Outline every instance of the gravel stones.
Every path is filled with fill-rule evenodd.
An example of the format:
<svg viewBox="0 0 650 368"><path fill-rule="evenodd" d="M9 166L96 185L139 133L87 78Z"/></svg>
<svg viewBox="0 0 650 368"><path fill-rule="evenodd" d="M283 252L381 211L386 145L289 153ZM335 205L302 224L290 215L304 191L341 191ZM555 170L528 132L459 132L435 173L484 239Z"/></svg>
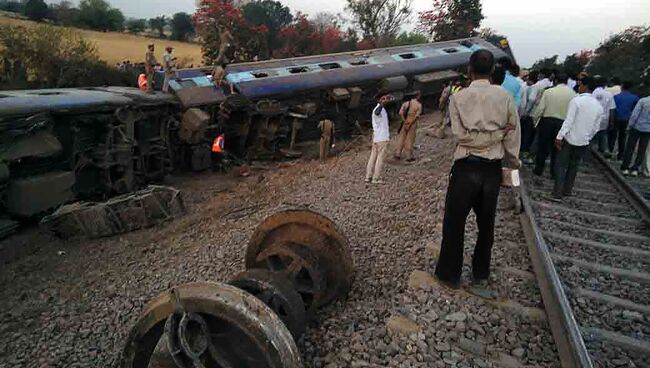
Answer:
<svg viewBox="0 0 650 368"><path fill-rule="evenodd" d="M429 290L433 288L437 284L433 277L430 273L423 271L415 270L417 271L413 271L409 277L408 284L409 288L414 289L420 289Z"/></svg>
<svg viewBox="0 0 650 368"><path fill-rule="evenodd" d="M386 328L389 334L394 335L410 335L415 334L421 331L421 327L415 322L407 318L399 316L389 318L386 324Z"/></svg>
<svg viewBox="0 0 650 368"><path fill-rule="evenodd" d="M409 277L415 270L432 274L440 241L444 204L454 142L418 134L418 161L410 165L388 159L384 185L366 185L363 180L370 147L369 139L321 165L314 161L285 163L283 169L255 173L244 179L212 174L176 179L174 185L184 192L189 215L168 224L118 237L88 241L72 240L66 242L34 234L30 238L38 251L0 268L0 296L4 309L0 316L0 367L89 367L116 368L125 337L146 302L173 285L196 281L226 281L243 270L244 249L259 221L283 208L300 206L310 208L331 218L349 239L356 268L355 280L347 300L328 305L318 313L319 324L312 323L298 343L306 367L447 367L451 361L458 367L497 367L499 352L510 355L513 349L524 348L526 352L518 366L559 367L551 332L545 322L528 319L461 291L455 292L434 286L429 289L409 289ZM491 284L505 298L519 299L524 294L531 305L541 304L535 284L501 270L506 266L532 272L516 211L498 210ZM385 323L392 317L406 318L420 326L416 334L390 334ZM469 275L472 252L477 231L473 215L468 221L464 275ZM484 357L461 347L461 338L485 345ZM460 312L466 315L463 321L448 321L447 316ZM421 127L434 122L438 115L424 115ZM66 251L66 256L55 256L58 250Z"/></svg>

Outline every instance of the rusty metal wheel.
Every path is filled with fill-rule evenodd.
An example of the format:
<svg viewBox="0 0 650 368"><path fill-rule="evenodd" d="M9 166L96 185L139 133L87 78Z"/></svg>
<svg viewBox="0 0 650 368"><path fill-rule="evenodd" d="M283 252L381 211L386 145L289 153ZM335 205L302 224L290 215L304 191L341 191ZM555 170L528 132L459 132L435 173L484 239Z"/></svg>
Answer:
<svg viewBox="0 0 650 368"><path fill-rule="evenodd" d="M287 327L296 341L301 337L305 330L306 320L306 313L301 296L288 279L281 274L264 269L252 269L239 274L229 283L251 294L262 301L276 313Z"/></svg>
<svg viewBox="0 0 650 368"><path fill-rule="evenodd" d="M272 215L261 222L250 240L246 254L246 268L264 268L287 273L306 303L309 311L327 304L338 297L344 297L351 287L354 271L352 256L347 239L340 233L333 222L326 217L313 211L300 209L301 210L285 210Z"/></svg>
<svg viewBox="0 0 650 368"><path fill-rule="evenodd" d="M300 354L290 333L277 315L261 301L250 294L233 286L215 283L192 283L176 287L160 295L148 304L130 333L123 353L121 365L124 368L189 367L224 368L255 367L278 368L286 367L295 368L302 367Z"/></svg>

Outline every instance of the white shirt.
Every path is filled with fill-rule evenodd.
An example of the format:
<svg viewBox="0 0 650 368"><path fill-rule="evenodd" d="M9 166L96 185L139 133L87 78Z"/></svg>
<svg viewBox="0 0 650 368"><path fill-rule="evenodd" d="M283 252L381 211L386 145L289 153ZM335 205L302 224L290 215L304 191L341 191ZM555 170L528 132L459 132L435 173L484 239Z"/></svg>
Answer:
<svg viewBox="0 0 650 368"><path fill-rule="evenodd" d="M553 87L553 82L552 82L547 78L545 78L541 80L537 83L540 83L543 87L545 89Z"/></svg>
<svg viewBox="0 0 650 368"><path fill-rule="evenodd" d="M375 113L376 109L382 105L378 104L373 110L372 114L373 136L373 142L377 143L389 141L389 122L387 112L384 107L378 117Z"/></svg>
<svg viewBox="0 0 650 368"><path fill-rule="evenodd" d="M576 146L587 146L591 140L599 130L601 120L604 113L600 104L590 93L585 93L579 95L571 100L568 109L567 116L557 136L557 140L565 140L570 144Z"/></svg>
<svg viewBox="0 0 650 368"><path fill-rule="evenodd" d="M520 91L521 97L521 102L519 108L519 116L524 116L527 105L528 86L526 82L524 81L519 77L517 77L517 79L520 83L521 87Z"/></svg>
<svg viewBox="0 0 650 368"><path fill-rule="evenodd" d="M574 89L577 83L577 81L571 78L569 78L567 84L568 87L572 89Z"/></svg>
<svg viewBox="0 0 650 368"><path fill-rule="evenodd" d="M608 128L611 111L616 108L616 106L613 95L602 87L597 87L592 93L593 97L599 102L604 112L604 114L601 121L599 130L605 130Z"/></svg>

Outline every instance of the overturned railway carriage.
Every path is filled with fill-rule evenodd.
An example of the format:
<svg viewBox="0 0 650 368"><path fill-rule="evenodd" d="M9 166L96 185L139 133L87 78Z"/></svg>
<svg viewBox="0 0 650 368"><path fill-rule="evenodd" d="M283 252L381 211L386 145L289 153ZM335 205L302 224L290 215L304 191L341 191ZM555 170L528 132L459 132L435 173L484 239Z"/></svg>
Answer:
<svg viewBox="0 0 650 368"><path fill-rule="evenodd" d="M226 80L235 86L237 94L228 96L212 83L209 69L179 70L170 85L172 94L146 94L136 89L116 87L0 92L0 213L15 218L35 218L63 204L74 200L103 197L129 192L147 183L159 181L174 170L202 171L210 167L210 147L217 134L226 133L226 150L242 158L273 158L299 155L299 143L318 138L318 122L325 117L335 121L337 137L345 137L352 133L359 123L366 121L378 93L391 93L396 106L411 92L418 90L425 96L438 95L444 82L456 78L464 69L472 52L479 49L490 49L496 57L511 56L506 42L497 47L478 37L456 41L230 65L226 70Z"/></svg>

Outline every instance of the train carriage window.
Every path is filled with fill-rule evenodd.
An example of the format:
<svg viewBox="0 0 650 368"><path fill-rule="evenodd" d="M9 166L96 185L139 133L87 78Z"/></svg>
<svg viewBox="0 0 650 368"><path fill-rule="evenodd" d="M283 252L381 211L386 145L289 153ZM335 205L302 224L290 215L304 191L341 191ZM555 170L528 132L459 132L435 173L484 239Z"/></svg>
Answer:
<svg viewBox="0 0 650 368"><path fill-rule="evenodd" d="M265 78L269 76L269 74L265 72L258 72L256 73L252 73L255 78Z"/></svg>
<svg viewBox="0 0 650 368"><path fill-rule="evenodd" d="M292 68L289 68L288 71L292 74L304 73L309 71L310 70L306 67L296 67Z"/></svg>
<svg viewBox="0 0 650 368"><path fill-rule="evenodd" d="M195 82L192 80L182 80L178 82L182 88L192 88L197 86L196 82Z"/></svg>
<svg viewBox="0 0 650 368"><path fill-rule="evenodd" d="M367 59L362 58L360 59L351 60L349 63L354 66L367 65L368 63Z"/></svg>
<svg viewBox="0 0 650 368"><path fill-rule="evenodd" d="M474 45L473 44L471 41L467 40L463 41L462 40L461 45L462 45L468 48L470 48Z"/></svg>
<svg viewBox="0 0 650 368"><path fill-rule="evenodd" d="M442 50L445 52L448 53L454 53L458 52L458 49L454 48L447 48Z"/></svg>
<svg viewBox="0 0 650 368"><path fill-rule="evenodd" d="M60 92L29 92L29 94L33 95L46 96L57 95L61 95L64 93Z"/></svg>
<svg viewBox="0 0 650 368"><path fill-rule="evenodd" d="M413 53L407 53L405 54L400 54L399 56L403 59L414 59L418 57Z"/></svg>
<svg viewBox="0 0 650 368"><path fill-rule="evenodd" d="M328 70L341 68L341 65L337 63L327 63L323 64L319 64L320 67L325 70Z"/></svg>

